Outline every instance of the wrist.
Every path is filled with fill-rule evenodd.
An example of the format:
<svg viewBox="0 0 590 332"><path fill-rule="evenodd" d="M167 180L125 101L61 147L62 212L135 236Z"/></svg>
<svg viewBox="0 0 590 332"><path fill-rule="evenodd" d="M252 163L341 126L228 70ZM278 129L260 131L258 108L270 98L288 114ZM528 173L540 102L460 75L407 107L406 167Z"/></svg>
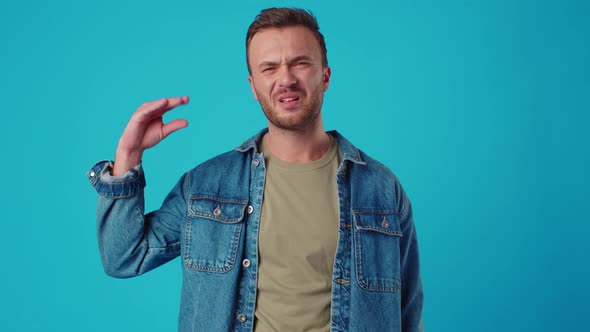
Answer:
<svg viewBox="0 0 590 332"><path fill-rule="evenodd" d="M134 167L141 163L142 156L142 152L124 152L117 150L113 167L112 172L112 176L119 176L125 173Z"/></svg>

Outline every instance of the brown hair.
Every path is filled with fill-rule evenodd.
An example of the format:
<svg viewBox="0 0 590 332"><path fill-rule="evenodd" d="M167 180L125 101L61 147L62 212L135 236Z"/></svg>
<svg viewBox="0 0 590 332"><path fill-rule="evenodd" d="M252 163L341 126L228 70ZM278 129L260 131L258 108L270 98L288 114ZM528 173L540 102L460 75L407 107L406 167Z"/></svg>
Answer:
<svg viewBox="0 0 590 332"><path fill-rule="evenodd" d="M325 68L328 65L327 60L327 51L323 35L320 32L318 22L311 12L303 9L293 8L269 8L261 11L249 27L246 38L246 59L249 72L251 72L248 60L249 51L248 50L249 45L254 35L262 30L270 28L280 28L292 26L304 26L311 30L319 44L322 51L322 63Z"/></svg>

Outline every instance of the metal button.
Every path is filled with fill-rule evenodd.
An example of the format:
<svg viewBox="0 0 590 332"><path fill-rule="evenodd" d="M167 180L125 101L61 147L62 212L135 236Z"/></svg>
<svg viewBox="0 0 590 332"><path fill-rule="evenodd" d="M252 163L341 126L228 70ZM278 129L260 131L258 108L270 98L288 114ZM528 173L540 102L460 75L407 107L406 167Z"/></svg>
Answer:
<svg viewBox="0 0 590 332"><path fill-rule="evenodd" d="M218 207L216 207L213 212L215 216L217 216L221 215L222 212L220 208Z"/></svg>
<svg viewBox="0 0 590 332"><path fill-rule="evenodd" d="M382 226L387 229L388 227L389 229L389 224L384 216L382 223Z"/></svg>
<svg viewBox="0 0 590 332"><path fill-rule="evenodd" d="M254 209L250 204L247 208L247 213L249 214L253 213Z"/></svg>
<svg viewBox="0 0 590 332"><path fill-rule="evenodd" d="M242 265L246 268L250 267L251 265L251 261L249 259L245 259L242 261Z"/></svg>
<svg viewBox="0 0 590 332"><path fill-rule="evenodd" d="M337 278L336 281L337 283L342 284L348 284L350 281L346 279L341 278Z"/></svg>
<svg viewBox="0 0 590 332"><path fill-rule="evenodd" d="M95 172L92 171L89 173L90 177L94 177L95 176Z"/></svg>
<svg viewBox="0 0 590 332"><path fill-rule="evenodd" d="M237 317L238 321L242 323L244 323L247 319L246 315L242 314L239 314Z"/></svg>
<svg viewBox="0 0 590 332"><path fill-rule="evenodd" d="M254 159L252 162L255 167L258 167L260 162L258 159Z"/></svg>

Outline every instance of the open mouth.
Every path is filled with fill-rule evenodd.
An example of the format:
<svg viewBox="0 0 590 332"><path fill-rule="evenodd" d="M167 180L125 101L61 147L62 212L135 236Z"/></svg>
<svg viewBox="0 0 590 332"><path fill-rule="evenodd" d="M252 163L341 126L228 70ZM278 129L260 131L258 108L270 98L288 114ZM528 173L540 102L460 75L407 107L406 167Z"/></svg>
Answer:
<svg viewBox="0 0 590 332"><path fill-rule="evenodd" d="M300 97L290 97L288 98L283 98L279 99L279 102L284 103L288 102L299 101L300 99Z"/></svg>

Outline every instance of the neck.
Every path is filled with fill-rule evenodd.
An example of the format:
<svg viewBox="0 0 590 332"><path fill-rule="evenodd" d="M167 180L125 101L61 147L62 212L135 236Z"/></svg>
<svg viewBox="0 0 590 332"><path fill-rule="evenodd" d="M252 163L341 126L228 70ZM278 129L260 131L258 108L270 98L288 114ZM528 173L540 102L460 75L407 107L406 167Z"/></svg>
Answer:
<svg viewBox="0 0 590 332"><path fill-rule="evenodd" d="M275 156L281 160L292 163L305 163L320 159L326 153L329 148L331 140L328 134L324 130L321 120L312 127L300 131L286 130L278 128L269 123L269 131L266 135L265 141L268 148Z"/></svg>

